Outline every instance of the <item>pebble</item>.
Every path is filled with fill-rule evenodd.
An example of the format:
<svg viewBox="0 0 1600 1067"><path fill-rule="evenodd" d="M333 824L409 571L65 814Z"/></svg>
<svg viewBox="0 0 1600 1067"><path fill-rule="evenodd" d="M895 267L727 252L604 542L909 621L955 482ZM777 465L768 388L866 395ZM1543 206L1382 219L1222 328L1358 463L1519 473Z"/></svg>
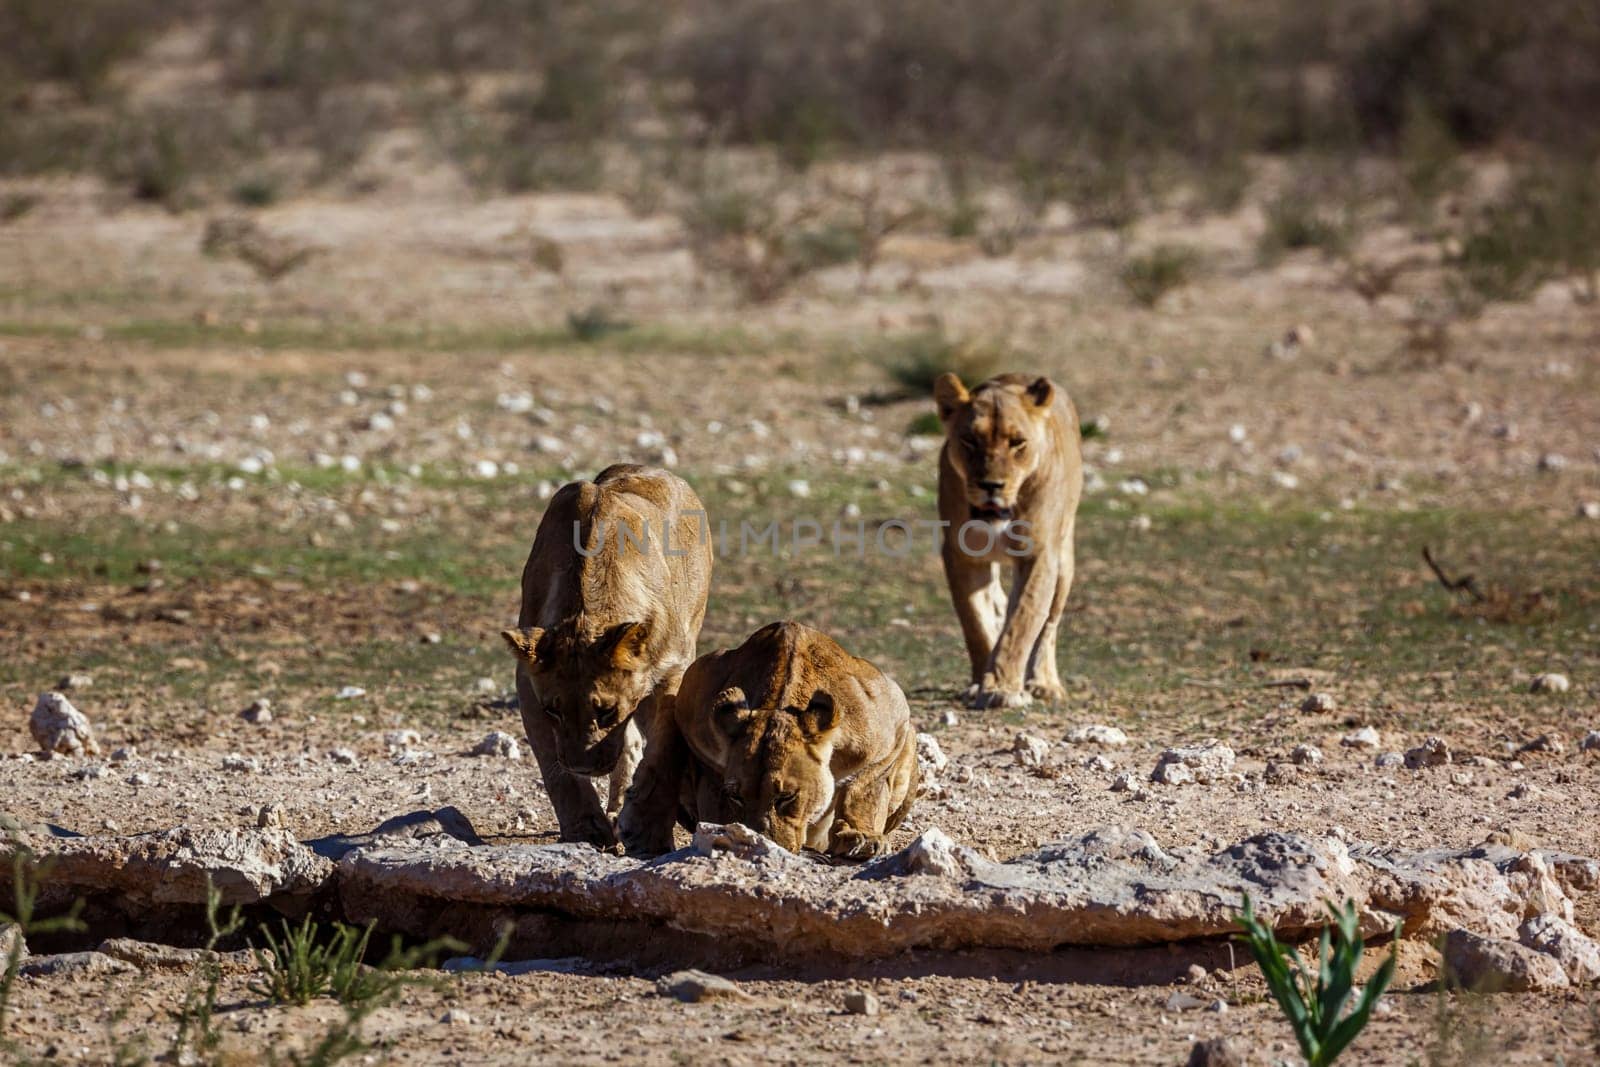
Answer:
<svg viewBox="0 0 1600 1067"><path fill-rule="evenodd" d="M454 1026L471 1026L474 1021L470 1013L461 1008L451 1008L440 1016L439 1021L444 1024Z"/></svg>
<svg viewBox="0 0 1600 1067"><path fill-rule="evenodd" d="M285 811L282 804L274 803L261 806L257 812L257 826L262 829L273 828L281 828L284 824Z"/></svg>
<svg viewBox="0 0 1600 1067"><path fill-rule="evenodd" d="M1077 727L1069 731L1064 738L1067 742L1075 744L1096 744L1114 747L1119 747L1128 744L1128 738L1124 731L1114 726L1098 724L1090 724Z"/></svg>
<svg viewBox="0 0 1600 1067"><path fill-rule="evenodd" d="M1517 749L1518 753L1527 752L1538 752L1558 755L1564 753L1564 743L1557 736L1546 733L1538 736L1526 742Z"/></svg>
<svg viewBox="0 0 1600 1067"><path fill-rule="evenodd" d="M270 700L264 697L257 697L242 711L241 716L246 722L257 725L263 725L271 722L273 718Z"/></svg>
<svg viewBox="0 0 1600 1067"><path fill-rule="evenodd" d="M344 700L360 698L366 695L366 690L360 687L351 685L347 685L338 690L335 695L336 699Z"/></svg>
<svg viewBox="0 0 1600 1067"><path fill-rule="evenodd" d="M846 993L844 997L844 1007L848 1013L857 1015L874 1016L878 1015L880 1011L880 1001L873 992L866 990L853 990Z"/></svg>
<svg viewBox="0 0 1600 1067"><path fill-rule="evenodd" d="M1341 746L1366 750L1376 750L1380 744L1380 736L1377 730L1371 726L1365 726L1341 738Z"/></svg>
<svg viewBox="0 0 1600 1067"><path fill-rule="evenodd" d="M1231 769L1235 761L1235 753L1230 747L1215 740L1208 740L1196 745L1171 747L1163 751L1150 777L1153 782L1172 785L1192 782L1209 783L1224 777Z"/></svg>
<svg viewBox="0 0 1600 1067"><path fill-rule="evenodd" d="M1245 1048L1233 1039L1220 1037L1204 1040L1196 1041L1191 1050L1186 1067L1244 1067L1249 1062Z"/></svg>
<svg viewBox="0 0 1600 1067"><path fill-rule="evenodd" d="M1600 501L1585 501L1579 503L1576 509L1576 516L1581 519L1594 520L1600 520Z"/></svg>
<svg viewBox="0 0 1600 1067"><path fill-rule="evenodd" d="M1374 759L1374 766L1379 769L1388 769L1400 767L1405 764L1405 757L1399 752L1386 752L1378 754Z"/></svg>
<svg viewBox="0 0 1600 1067"><path fill-rule="evenodd" d="M501 686L493 678L485 676L477 678L473 686L477 692L487 694L495 694L499 692Z"/></svg>
<svg viewBox="0 0 1600 1067"><path fill-rule="evenodd" d="M345 766L354 766L358 764L358 758L355 752L348 748L336 748L329 753L329 758L337 764Z"/></svg>
<svg viewBox="0 0 1600 1067"><path fill-rule="evenodd" d="M62 691L87 689L93 685L93 677L87 674L76 673L67 675L58 681L57 689Z"/></svg>
<svg viewBox="0 0 1600 1067"><path fill-rule="evenodd" d="M658 995L671 997L686 1003L696 1003L707 1000L722 999L751 1000L751 996L726 978L701 971L691 969L672 973L659 979L656 985Z"/></svg>
<svg viewBox="0 0 1600 1067"><path fill-rule="evenodd" d="M1600 750L1600 731L1594 730L1590 730L1585 735L1580 743L1580 751L1591 751Z"/></svg>
<svg viewBox="0 0 1600 1067"><path fill-rule="evenodd" d="M112 752L110 758L112 762L120 763L130 761L138 755L135 746L121 746Z"/></svg>
<svg viewBox="0 0 1600 1067"><path fill-rule="evenodd" d="M948 759L933 736L925 733L918 733L915 739L917 763L924 777L929 778L937 775L943 771L948 764Z"/></svg>
<svg viewBox="0 0 1600 1067"><path fill-rule="evenodd" d="M1109 772L1115 769L1115 763L1108 757L1102 754L1097 754L1086 759L1082 765L1089 770L1102 773Z"/></svg>
<svg viewBox="0 0 1600 1067"><path fill-rule="evenodd" d="M1299 765L1316 765L1322 763L1324 758L1322 752L1317 747L1307 744L1299 744L1290 752L1290 758L1293 763Z"/></svg>
<svg viewBox="0 0 1600 1067"><path fill-rule="evenodd" d="M948 728L959 726L959 717L955 711L947 709L942 713L941 720L942 725Z"/></svg>
<svg viewBox="0 0 1600 1067"><path fill-rule="evenodd" d="M260 764L258 760L252 757L248 757L235 753L229 753L222 758L221 765L222 769L230 772L257 773L260 769Z"/></svg>
<svg viewBox="0 0 1600 1067"><path fill-rule="evenodd" d="M388 731L384 736L384 741L387 748L393 751L411 748L420 742L421 738L419 733L413 729L406 728Z"/></svg>
<svg viewBox="0 0 1600 1067"><path fill-rule="evenodd" d="M1533 678L1530 684L1530 691L1536 693L1564 693L1570 690L1570 682L1566 675L1551 672L1538 674Z"/></svg>
<svg viewBox="0 0 1600 1067"><path fill-rule="evenodd" d="M1307 695L1298 707L1301 712L1309 714L1324 714L1331 713L1337 710L1337 700L1332 694L1324 692L1318 692Z"/></svg>
<svg viewBox="0 0 1600 1067"><path fill-rule="evenodd" d="M80 756L86 753L98 754L100 750L88 718L61 693L50 691L41 694L30 716L29 723L30 733L42 752L49 754Z"/></svg>
<svg viewBox="0 0 1600 1067"><path fill-rule="evenodd" d="M1037 768L1042 766L1048 761L1050 746L1048 742L1042 738L1025 732L1020 732L1015 736L1012 750L1015 764L1028 768Z"/></svg>
<svg viewBox="0 0 1600 1067"><path fill-rule="evenodd" d="M498 757L516 761L521 759L520 749L516 738L510 734L502 731L492 731L481 740L471 751L472 756L487 757Z"/></svg>
<svg viewBox="0 0 1600 1067"><path fill-rule="evenodd" d="M794 479L787 482L787 490L790 496L803 499L808 498L811 494L811 487L809 481L802 479Z"/></svg>
<svg viewBox="0 0 1600 1067"><path fill-rule="evenodd" d="M1116 775L1109 788L1113 792L1125 792L1137 795L1142 792L1142 784L1133 772L1125 771Z"/></svg>
<svg viewBox="0 0 1600 1067"><path fill-rule="evenodd" d="M1441 738L1430 736L1420 745L1407 750L1404 756L1405 766L1410 769L1419 769L1444 765L1451 762L1452 754L1448 746Z"/></svg>

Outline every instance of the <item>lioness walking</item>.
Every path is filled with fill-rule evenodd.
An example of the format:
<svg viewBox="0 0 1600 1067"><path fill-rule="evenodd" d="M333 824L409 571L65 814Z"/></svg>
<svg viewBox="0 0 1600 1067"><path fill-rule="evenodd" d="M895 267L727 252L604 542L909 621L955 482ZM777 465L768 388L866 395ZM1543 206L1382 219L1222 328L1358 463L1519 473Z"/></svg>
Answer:
<svg viewBox="0 0 1600 1067"><path fill-rule="evenodd" d="M1082 492L1083 478L1078 415L1067 393L1048 378L1014 374L997 375L969 392L954 374L945 373L935 383L934 395L947 438L940 454L938 503L943 527L942 561L971 662L971 682L966 701L975 708L1022 706L1035 697L1053 702L1065 699L1056 664L1057 631L1073 580L1075 516ZM1007 562L1015 568L1009 599L1001 585L1000 568Z"/></svg>
<svg viewBox="0 0 1600 1067"><path fill-rule="evenodd" d="M617 841L611 818L632 778L654 719L692 661L706 606L712 563L711 536L702 503L685 481L663 470L614 464L590 482L571 482L555 494L538 528L524 571L518 628L502 633L518 660L516 684L522 720L560 825L561 839L609 847ZM592 776L610 774L609 803L603 807Z"/></svg>

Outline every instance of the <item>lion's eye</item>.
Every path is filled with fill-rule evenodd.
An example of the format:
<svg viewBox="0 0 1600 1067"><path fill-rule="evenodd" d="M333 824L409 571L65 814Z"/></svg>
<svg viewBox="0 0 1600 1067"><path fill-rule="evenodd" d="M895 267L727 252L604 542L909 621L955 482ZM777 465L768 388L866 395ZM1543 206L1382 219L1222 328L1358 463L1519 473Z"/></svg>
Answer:
<svg viewBox="0 0 1600 1067"><path fill-rule="evenodd" d="M1025 439L1018 437L1010 438L1010 446L1014 452L1020 452L1024 450L1027 443Z"/></svg>
<svg viewBox="0 0 1600 1067"><path fill-rule="evenodd" d="M781 815L792 815L797 807L798 795L796 791L784 791L776 794L774 798L774 807Z"/></svg>
<svg viewBox="0 0 1600 1067"><path fill-rule="evenodd" d="M610 728L617 723L619 715L618 707L612 705L596 705L593 710L596 724L602 728Z"/></svg>

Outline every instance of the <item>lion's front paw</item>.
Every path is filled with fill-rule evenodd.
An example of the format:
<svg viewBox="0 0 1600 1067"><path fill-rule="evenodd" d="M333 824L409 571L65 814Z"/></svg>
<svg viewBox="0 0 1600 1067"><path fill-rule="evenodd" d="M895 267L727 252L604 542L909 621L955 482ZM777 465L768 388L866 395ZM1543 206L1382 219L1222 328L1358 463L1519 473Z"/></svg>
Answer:
<svg viewBox="0 0 1600 1067"><path fill-rule="evenodd" d="M967 702L969 707L975 709L1016 708L1028 705L1033 699L1029 692L1005 689L986 681L969 694Z"/></svg>
<svg viewBox="0 0 1600 1067"><path fill-rule="evenodd" d="M1036 699L1049 703L1061 703L1065 702L1067 695L1065 688L1058 682L1031 681L1027 687L1028 693Z"/></svg>
<svg viewBox="0 0 1600 1067"><path fill-rule="evenodd" d="M858 861L870 859L885 854L888 850L887 840L881 835L866 834L852 828L840 827L831 832L826 854L834 857Z"/></svg>
<svg viewBox="0 0 1600 1067"><path fill-rule="evenodd" d="M618 842L614 827L609 819L582 819L569 829L564 829L559 838L560 842L582 843L589 844L604 851L613 849Z"/></svg>

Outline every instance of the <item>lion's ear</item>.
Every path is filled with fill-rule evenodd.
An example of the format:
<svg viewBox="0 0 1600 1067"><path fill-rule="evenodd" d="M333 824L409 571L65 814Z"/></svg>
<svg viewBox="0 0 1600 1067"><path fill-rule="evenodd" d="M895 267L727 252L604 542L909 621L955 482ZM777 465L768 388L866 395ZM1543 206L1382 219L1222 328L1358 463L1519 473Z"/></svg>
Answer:
<svg viewBox="0 0 1600 1067"><path fill-rule="evenodd" d="M620 670L635 670L647 665L646 655L647 645L651 630L650 624L641 620L618 624L608 629L597 644L600 652L608 657L611 667Z"/></svg>
<svg viewBox="0 0 1600 1067"><path fill-rule="evenodd" d="M712 708L712 721L715 728L725 737L730 739L741 733L748 724L750 710L748 701L742 689L735 687L729 687L718 694Z"/></svg>
<svg viewBox="0 0 1600 1067"><path fill-rule="evenodd" d="M948 423L958 409L969 401L970 394L957 375L947 372L940 375L934 384L934 397L941 422Z"/></svg>
<svg viewBox="0 0 1600 1067"><path fill-rule="evenodd" d="M802 728L809 735L818 736L832 731L838 723L839 714L833 697L825 691L818 690L813 693L807 706L799 717Z"/></svg>
<svg viewBox="0 0 1600 1067"><path fill-rule="evenodd" d="M1042 408L1049 407L1053 401L1055 388L1052 382L1046 377L1041 376L1033 381L1027 388L1026 393L1029 400L1036 406Z"/></svg>
<svg viewBox="0 0 1600 1067"><path fill-rule="evenodd" d="M545 632L542 628L531 627L519 629L510 629L502 631L501 635L511 649L516 658L531 665L537 662L537 646Z"/></svg>

